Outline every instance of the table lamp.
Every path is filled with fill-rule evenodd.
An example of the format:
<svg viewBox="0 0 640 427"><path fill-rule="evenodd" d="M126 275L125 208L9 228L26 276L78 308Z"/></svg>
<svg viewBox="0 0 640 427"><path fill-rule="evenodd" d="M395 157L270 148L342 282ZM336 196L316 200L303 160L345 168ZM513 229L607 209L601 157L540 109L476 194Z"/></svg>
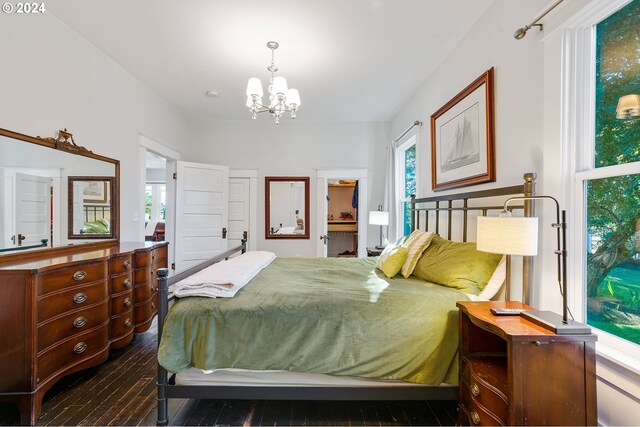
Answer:
<svg viewBox="0 0 640 427"><path fill-rule="evenodd" d="M383 240L382 227L389 224L389 212L382 211L382 207L380 204L377 211L369 211L369 225L380 225L380 243L374 248L379 249L384 249L385 245L383 244Z"/></svg>
<svg viewBox="0 0 640 427"><path fill-rule="evenodd" d="M554 252L557 256L558 283L561 284L561 292L563 299L563 312L562 316L550 311L524 311L519 315L559 335L589 334L592 330L588 326L567 318L568 309L567 304L567 281L566 218L566 211L562 210L562 222L560 222L560 210L558 201L550 196L526 196L509 198L504 204L504 209L499 217L489 217L481 216L477 218L477 249L486 252L513 255L533 256L537 255L538 232L538 218L528 217L512 217L507 208L510 203L516 201L541 200L553 200L556 205L556 222L551 226L557 229L557 248Z"/></svg>

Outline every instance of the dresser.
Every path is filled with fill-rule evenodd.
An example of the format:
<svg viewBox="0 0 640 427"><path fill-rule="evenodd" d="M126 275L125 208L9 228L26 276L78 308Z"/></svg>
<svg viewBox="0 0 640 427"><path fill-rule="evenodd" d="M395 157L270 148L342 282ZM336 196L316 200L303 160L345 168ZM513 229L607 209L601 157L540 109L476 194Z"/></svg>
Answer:
<svg viewBox="0 0 640 427"><path fill-rule="evenodd" d="M595 364L595 335L558 335L530 322L519 316L494 316L490 311L490 307L533 309L518 302L472 302L458 302L460 335L459 414L458 424L481 425L597 425L597 415Z"/></svg>
<svg viewBox="0 0 640 427"><path fill-rule="evenodd" d="M167 243L121 243L101 249L33 259L26 262L17 261L0 263L0 287L3 296L0 300L0 399L19 403L22 424L34 424L38 419L43 395L57 380L70 373L100 364L106 360L110 349L123 347L131 342L134 332L144 332L149 328L156 313L157 301L157 283L155 270L167 266Z"/></svg>

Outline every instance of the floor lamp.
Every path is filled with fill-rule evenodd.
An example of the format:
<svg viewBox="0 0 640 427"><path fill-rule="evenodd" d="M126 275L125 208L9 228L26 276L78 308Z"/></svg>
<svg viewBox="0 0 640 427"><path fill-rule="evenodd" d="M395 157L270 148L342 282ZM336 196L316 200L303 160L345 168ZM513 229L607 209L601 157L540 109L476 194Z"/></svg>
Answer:
<svg viewBox="0 0 640 427"><path fill-rule="evenodd" d="M556 222L551 225L557 230L557 247L554 252L557 256L557 272L558 282L561 286L563 312L562 316L550 311L541 311L533 310L520 312L521 316L559 335L589 334L592 330L588 326L567 317L568 310L567 303L567 261L566 238L566 211L562 210L562 222L560 218L560 209L558 201L550 196L527 196L509 198L504 204L503 210L499 217L489 217L481 216L477 218L477 250L501 254L531 256L537 255L538 232L538 218L526 217L512 217L508 207L511 202L535 200L553 200L556 205Z"/></svg>

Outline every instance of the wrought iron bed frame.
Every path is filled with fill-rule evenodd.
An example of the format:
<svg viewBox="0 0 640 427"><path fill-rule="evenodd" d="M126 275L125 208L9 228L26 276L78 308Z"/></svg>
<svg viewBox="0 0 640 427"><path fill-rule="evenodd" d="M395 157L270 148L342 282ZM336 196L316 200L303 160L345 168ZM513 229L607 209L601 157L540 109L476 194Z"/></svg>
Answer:
<svg viewBox="0 0 640 427"><path fill-rule="evenodd" d="M168 425L168 398L267 400L458 400L458 387L454 386L417 385L390 387L379 386L363 387L339 386L302 387L290 386L231 386L175 385L175 374L170 377L165 369L158 364L157 375L157 425ZM411 202L411 230L420 228L420 213L425 212L425 228L428 229L429 213L435 212L435 233L440 232L440 212L447 212L447 237L451 239L453 211L463 211L463 241L467 241L467 215L469 211L479 211L485 216L488 211L504 209L501 204L486 206L468 206L470 200L522 194L526 196L535 194L535 174L527 172L524 176L524 184L515 186L472 192L437 196L417 199L413 196ZM168 269L158 269L158 316L157 325L159 346L162 335L163 326L169 307L169 303L174 297L167 292L169 286L209 266L226 259L239 252L244 253L246 249L246 239L242 239L240 246L226 251L202 263L168 279ZM532 276L532 257L524 257L523 278L523 293L526 297ZM529 201L520 206L512 206L511 209L523 211L524 216L534 216L534 201ZM507 260L507 281L510 273L510 262ZM454 206L456 201L461 201L463 206ZM510 284L507 282L507 300Z"/></svg>

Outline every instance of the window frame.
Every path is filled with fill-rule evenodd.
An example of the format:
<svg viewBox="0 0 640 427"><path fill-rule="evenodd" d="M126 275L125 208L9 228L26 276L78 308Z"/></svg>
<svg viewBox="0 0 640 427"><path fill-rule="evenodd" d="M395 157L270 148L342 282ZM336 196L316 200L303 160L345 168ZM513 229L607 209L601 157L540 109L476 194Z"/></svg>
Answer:
<svg viewBox="0 0 640 427"><path fill-rule="evenodd" d="M415 174L416 188L416 197L418 193L420 180L419 177L419 156L418 137L417 132L396 142L396 149L395 168L396 172L395 187L396 198L395 203L397 215L396 220L396 233L398 237L404 235L404 203L412 201L410 197L405 197L405 152L415 145L416 155L416 170Z"/></svg>
<svg viewBox="0 0 640 427"><path fill-rule="evenodd" d="M572 214L569 219L576 227L570 227L569 236L569 250L577 256L570 257L569 271L572 282L580 286L574 286L572 302L575 319L586 323L587 238L586 183L590 180L640 173L640 161L631 163L600 167L595 167L595 91L596 25L634 0L612 0L608 2L600 2L587 7L571 22L567 23L563 35L563 56L562 61L565 67L562 79L563 96L565 100L562 121L562 132L569 144L569 158L565 165L563 174L569 181L569 195ZM638 353L639 345L599 329L591 327L599 340L597 349L599 355L623 365L636 373L640 373L640 358L631 355Z"/></svg>

